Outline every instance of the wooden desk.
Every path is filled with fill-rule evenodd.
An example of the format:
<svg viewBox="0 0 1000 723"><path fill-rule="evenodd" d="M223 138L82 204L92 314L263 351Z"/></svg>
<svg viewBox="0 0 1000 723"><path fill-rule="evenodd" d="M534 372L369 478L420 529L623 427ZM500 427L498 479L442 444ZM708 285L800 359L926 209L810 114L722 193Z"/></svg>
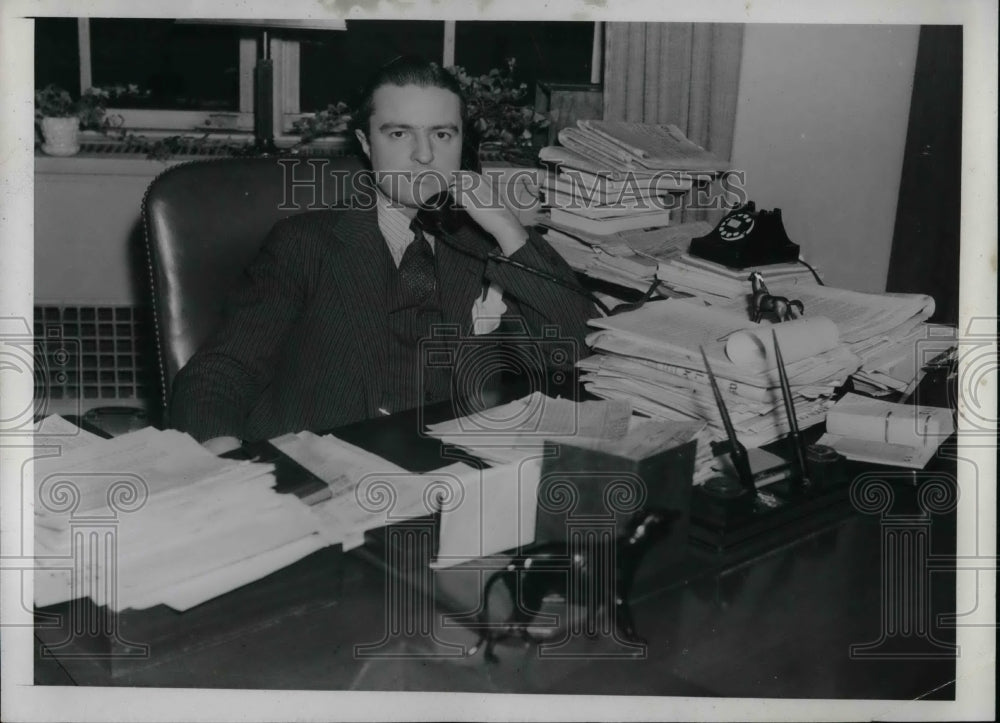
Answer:
<svg viewBox="0 0 1000 723"><path fill-rule="evenodd" d="M955 611L955 574L939 563L955 553L955 512L930 513L922 520L904 516L917 511L916 488L905 483L895 485L893 506L880 516L852 510L789 542L764 545L728 559L691 549L682 566L666 575L655 574L655 549L640 575L632 605L638 631L649 641L645 657L622 659L603 657L619 649L610 638L573 638L561 657L540 657L538 649L514 642L498 645L499 665L452 654L477 639L469 629L448 624L454 609L438 600L428 606L429 634L386 635L392 624L388 600L408 591L371 560L383 532L374 532L365 548L345 554L338 547L322 550L264 579L180 614L164 607L110 616L81 600L40 611L37 625L36 682L44 684L351 690L403 690L831 698L952 699L955 673L954 632L938 623L938 615ZM417 415L410 413L344 428L340 436L415 470L440 467L440 445L416 434ZM885 567L899 557L884 551L888 543L923 539L938 571L914 578L912 566ZM852 655L850 646L873 642L893 632L871 658ZM917 482L931 475L947 481L955 466L942 460L934 472L917 473ZM381 657L361 658L356 647L381 643ZM83 634L70 635L71 627L84 623ZM422 605L426 599L412 596L408 605Z"/></svg>

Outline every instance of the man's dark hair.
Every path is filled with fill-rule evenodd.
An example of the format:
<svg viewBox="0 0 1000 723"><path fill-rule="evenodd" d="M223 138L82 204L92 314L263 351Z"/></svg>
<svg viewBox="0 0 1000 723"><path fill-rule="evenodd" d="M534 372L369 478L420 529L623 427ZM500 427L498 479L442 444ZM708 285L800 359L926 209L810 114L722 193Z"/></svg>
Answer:
<svg viewBox="0 0 1000 723"><path fill-rule="evenodd" d="M398 86L415 85L422 87L437 87L453 92L459 99L463 134L465 133L467 116L466 101L460 84L453 74L435 63L413 56L400 56L384 65L371 77L361 93L353 118L353 127L359 129L368 137L370 129L369 122L374 111L373 104L373 97L376 90L384 85L394 85Z"/></svg>

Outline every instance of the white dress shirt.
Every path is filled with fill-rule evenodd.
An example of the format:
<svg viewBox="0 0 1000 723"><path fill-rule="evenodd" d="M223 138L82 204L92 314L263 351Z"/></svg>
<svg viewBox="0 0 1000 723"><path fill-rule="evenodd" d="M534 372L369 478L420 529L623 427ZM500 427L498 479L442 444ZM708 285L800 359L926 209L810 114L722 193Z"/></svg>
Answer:
<svg viewBox="0 0 1000 723"><path fill-rule="evenodd" d="M379 190L376 195L376 206L378 226L387 243L391 255L397 268L398 268L406 249L414 239L414 233L410 228L411 220ZM424 234L433 252L434 246L434 237L425 232Z"/></svg>

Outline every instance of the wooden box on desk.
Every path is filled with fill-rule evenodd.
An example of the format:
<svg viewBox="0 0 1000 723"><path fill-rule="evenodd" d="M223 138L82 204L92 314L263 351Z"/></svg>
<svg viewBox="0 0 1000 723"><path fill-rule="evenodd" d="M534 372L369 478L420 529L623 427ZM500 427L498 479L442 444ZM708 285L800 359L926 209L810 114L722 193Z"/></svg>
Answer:
<svg viewBox="0 0 1000 723"><path fill-rule="evenodd" d="M555 542L567 539L572 528L614 528L615 537L627 537L637 516L648 511L664 512L669 529L657 545L657 561L660 565L679 560L685 553L689 526L690 498L696 446L695 439L644 455L562 443L550 445L543 463L539 482L535 542Z"/></svg>
<svg viewBox="0 0 1000 723"><path fill-rule="evenodd" d="M558 131L566 127L576 127L576 120L595 119L603 119L603 93L601 84L583 83L559 83L540 80L536 85L535 110L547 116L550 122L543 136L534 140L542 145L554 145L557 141Z"/></svg>
<svg viewBox="0 0 1000 723"><path fill-rule="evenodd" d="M690 500L696 448L695 434L703 424L647 421L618 441L576 440L577 444L549 443L545 452L537 490L535 536L528 549L548 543L562 543L571 534L586 534L613 529L614 536L624 536L638 513L655 510L665 514L667 526L658 530L652 546L645 552L635 577L635 590L647 590L674 576L686 556L690 516ZM452 567L434 570L434 585L439 601L458 616L451 624L478 620L484 606L484 588L491 575L509 568L513 550ZM497 612L491 604L491 618L501 620L510 611Z"/></svg>

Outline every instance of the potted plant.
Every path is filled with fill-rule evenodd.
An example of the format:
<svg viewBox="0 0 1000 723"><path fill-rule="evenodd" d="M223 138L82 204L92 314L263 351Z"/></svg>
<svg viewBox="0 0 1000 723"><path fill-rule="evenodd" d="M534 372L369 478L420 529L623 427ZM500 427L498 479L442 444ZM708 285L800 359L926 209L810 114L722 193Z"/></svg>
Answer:
<svg viewBox="0 0 1000 723"><path fill-rule="evenodd" d="M76 114L76 106L68 92L54 85L50 85L35 92L35 117L44 139L42 150L49 155L72 155L79 151L79 119Z"/></svg>
<svg viewBox="0 0 1000 723"><path fill-rule="evenodd" d="M348 130L352 116L346 103L329 104L326 109L317 112L311 116L304 116L292 124L292 131L300 136L300 145L308 144L315 139L328 136L345 134Z"/></svg>
<svg viewBox="0 0 1000 723"><path fill-rule="evenodd" d="M486 74L477 77L469 75L460 65L450 68L462 87L467 103L467 124L479 146L479 155L484 167L483 171L499 189L501 198L525 226L533 223L540 209L538 155L534 140L539 131L548 127L549 119L525 101L528 86L515 80L516 59L508 58L503 69L492 69Z"/></svg>
<svg viewBox="0 0 1000 723"><path fill-rule="evenodd" d="M35 116L43 138L42 150L49 155L73 155L79 151L79 130L93 130L107 132L120 129L123 121L120 115L107 113L108 104L129 97L134 98L148 95L148 91L142 93L136 85L116 86L109 88L91 87L84 91L78 100L74 100L66 90L51 84L35 93Z"/></svg>
<svg viewBox="0 0 1000 723"><path fill-rule="evenodd" d="M469 75L460 65L448 69L457 77L466 98L468 125L479 141L481 160L486 161L504 161L525 165L536 165L537 151L533 144L534 135L549 124L548 118L535 110L532 104L524 102L528 86L524 83L517 83L514 77L516 58L508 58L504 69L491 69L488 73L477 77Z"/></svg>

